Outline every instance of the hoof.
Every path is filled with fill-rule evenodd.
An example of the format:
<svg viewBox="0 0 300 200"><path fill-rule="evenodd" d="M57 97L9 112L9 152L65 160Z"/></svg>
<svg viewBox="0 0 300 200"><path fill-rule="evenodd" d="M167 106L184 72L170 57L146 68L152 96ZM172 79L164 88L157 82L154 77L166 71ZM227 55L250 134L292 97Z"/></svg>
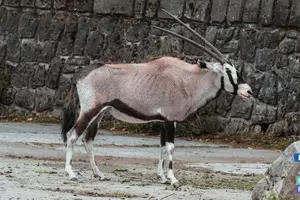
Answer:
<svg viewBox="0 0 300 200"><path fill-rule="evenodd" d="M77 181L79 179L75 176L71 177L68 179L72 181Z"/></svg>
<svg viewBox="0 0 300 200"><path fill-rule="evenodd" d="M172 186L176 189L177 189L182 185L178 182L174 182L176 183L171 183L171 187Z"/></svg>
<svg viewBox="0 0 300 200"><path fill-rule="evenodd" d="M108 181L112 179L104 176L101 176L97 174L95 174L94 177L95 178L99 179L101 181Z"/></svg>
<svg viewBox="0 0 300 200"><path fill-rule="evenodd" d="M160 178L160 183L165 184L170 184L170 181L166 179L165 180L161 179Z"/></svg>

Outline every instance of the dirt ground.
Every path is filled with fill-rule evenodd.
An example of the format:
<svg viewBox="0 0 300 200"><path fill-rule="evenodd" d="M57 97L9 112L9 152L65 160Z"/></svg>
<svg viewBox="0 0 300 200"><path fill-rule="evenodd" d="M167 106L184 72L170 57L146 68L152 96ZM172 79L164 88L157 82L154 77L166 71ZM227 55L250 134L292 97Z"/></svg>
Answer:
<svg viewBox="0 0 300 200"><path fill-rule="evenodd" d="M216 200L245 200L250 199L252 189L256 182L261 179L266 169L280 154L276 151L234 148L230 146L199 142L192 142L176 139L175 143L174 166L175 175L180 182L181 187L175 188L167 184L160 184L156 175L159 149L158 147L159 137L138 137L117 135L106 131L100 131L95 140L95 150L96 158L99 168L112 180L106 181L100 181L92 177L92 172L83 147L80 140L76 145L73 162L73 167L79 176L79 181L70 181L65 173L64 168L65 150L60 138L58 125L48 125L13 123L0 123L0 199L137 199L162 199L175 200L179 199Z"/></svg>

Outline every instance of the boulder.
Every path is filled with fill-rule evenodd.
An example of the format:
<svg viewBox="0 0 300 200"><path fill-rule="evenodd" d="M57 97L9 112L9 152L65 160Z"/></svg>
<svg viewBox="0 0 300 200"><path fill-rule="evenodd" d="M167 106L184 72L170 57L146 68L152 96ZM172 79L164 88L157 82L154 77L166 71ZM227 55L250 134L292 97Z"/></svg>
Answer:
<svg viewBox="0 0 300 200"><path fill-rule="evenodd" d="M295 142L285 149L284 151L278 159L274 161L272 165L268 168L265 174L265 178L264 178L257 183L252 192L252 200L258 200L277 199L300 200L300 195L296 194L296 185L295 176L300 175L300 163L294 162L294 154L300 152L300 141Z"/></svg>

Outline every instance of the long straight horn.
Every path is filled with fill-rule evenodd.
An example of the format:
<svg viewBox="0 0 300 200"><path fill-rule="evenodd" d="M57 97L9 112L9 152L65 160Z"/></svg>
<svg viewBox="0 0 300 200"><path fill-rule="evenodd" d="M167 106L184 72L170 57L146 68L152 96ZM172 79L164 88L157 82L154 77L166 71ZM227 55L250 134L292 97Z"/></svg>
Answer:
<svg viewBox="0 0 300 200"><path fill-rule="evenodd" d="M202 45L192 40L181 35L176 33L160 27L153 25L151 26L153 27L160 30L168 33L172 35L182 39L198 47L205 52L217 59L220 63L225 64L224 60L221 58L215 53L206 48Z"/></svg>
<svg viewBox="0 0 300 200"><path fill-rule="evenodd" d="M228 61L222 53L208 41L202 36L194 30L188 25L183 22L174 15L167 11L168 10L163 9L161 9L174 19L186 28L195 35L209 47L210 47L211 50L217 54L220 58L224 60L223 62L228 62Z"/></svg>

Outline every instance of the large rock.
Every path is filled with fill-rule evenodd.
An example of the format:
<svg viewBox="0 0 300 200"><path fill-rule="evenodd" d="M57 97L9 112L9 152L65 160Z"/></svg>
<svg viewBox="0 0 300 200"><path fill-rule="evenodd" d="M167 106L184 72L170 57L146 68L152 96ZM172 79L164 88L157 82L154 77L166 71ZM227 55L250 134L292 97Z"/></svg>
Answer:
<svg viewBox="0 0 300 200"><path fill-rule="evenodd" d="M18 91L15 98L15 104L19 106L27 109L31 111L34 109L35 103L34 96L35 98L35 91L33 90L27 89L23 89L19 91Z"/></svg>
<svg viewBox="0 0 300 200"><path fill-rule="evenodd" d="M55 91L44 87L45 88L41 88L37 89L35 98L36 104L36 111L39 112L43 112L48 110L52 110L54 106L55 96Z"/></svg>
<svg viewBox="0 0 300 200"><path fill-rule="evenodd" d="M295 142L285 149L279 158L275 161L273 163L268 169L265 174L265 178L259 181L252 191L252 200L280 199L295 200L300 200L300 196L296 194L296 185L295 176L299 175L300 169L300 164L294 161L294 154L300 152L300 141Z"/></svg>

